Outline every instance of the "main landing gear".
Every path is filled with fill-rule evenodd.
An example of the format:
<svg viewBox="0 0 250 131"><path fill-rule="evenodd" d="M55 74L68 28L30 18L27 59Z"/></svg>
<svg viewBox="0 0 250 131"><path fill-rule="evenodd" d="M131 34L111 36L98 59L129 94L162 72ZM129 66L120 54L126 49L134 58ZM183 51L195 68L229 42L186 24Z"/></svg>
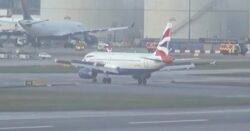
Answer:
<svg viewBox="0 0 250 131"><path fill-rule="evenodd" d="M92 72L92 83L97 83L97 73L96 72Z"/></svg>
<svg viewBox="0 0 250 131"><path fill-rule="evenodd" d="M134 76L132 77L138 81L138 85L147 85L147 78L148 80L151 76L151 74L146 74L138 76Z"/></svg>
<svg viewBox="0 0 250 131"><path fill-rule="evenodd" d="M104 85L105 84L111 84L112 80L110 77L104 77L102 81ZM97 78L95 77L93 78L92 79L92 83L97 83Z"/></svg>
<svg viewBox="0 0 250 131"><path fill-rule="evenodd" d="M97 78L95 77L92 78L92 83L97 83Z"/></svg>
<svg viewBox="0 0 250 131"><path fill-rule="evenodd" d="M111 84L112 81L111 76L110 78L108 74L104 74L106 75L103 77L102 83L105 84ZM97 73L93 72L92 79L92 83L97 83Z"/></svg>
<svg viewBox="0 0 250 131"><path fill-rule="evenodd" d="M103 81L103 83L106 84L111 84L112 80L109 76L109 78L105 78L104 76Z"/></svg>
<svg viewBox="0 0 250 131"><path fill-rule="evenodd" d="M138 81L138 85L146 85L147 83L147 79L143 78L139 78Z"/></svg>
<svg viewBox="0 0 250 131"><path fill-rule="evenodd" d="M103 79L103 83L106 84L111 84L112 81L111 76L110 78L108 74L105 74L104 78Z"/></svg>

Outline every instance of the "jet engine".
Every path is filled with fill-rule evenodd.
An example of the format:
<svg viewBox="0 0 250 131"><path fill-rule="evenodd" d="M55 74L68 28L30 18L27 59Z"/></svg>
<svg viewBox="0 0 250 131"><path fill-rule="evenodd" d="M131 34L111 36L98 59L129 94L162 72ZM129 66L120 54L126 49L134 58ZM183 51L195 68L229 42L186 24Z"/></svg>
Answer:
<svg viewBox="0 0 250 131"><path fill-rule="evenodd" d="M79 77L83 79L91 79L95 77L96 76L94 72L91 70L87 68L84 68L80 70L79 73Z"/></svg>

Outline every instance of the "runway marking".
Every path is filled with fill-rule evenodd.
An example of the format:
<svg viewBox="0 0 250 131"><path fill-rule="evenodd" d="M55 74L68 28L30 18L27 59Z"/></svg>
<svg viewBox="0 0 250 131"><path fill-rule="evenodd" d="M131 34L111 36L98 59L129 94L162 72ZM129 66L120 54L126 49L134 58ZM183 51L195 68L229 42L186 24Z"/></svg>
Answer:
<svg viewBox="0 0 250 131"><path fill-rule="evenodd" d="M206 122L209 120L207 119L196 119L192 120L180 120L166 121L151 121L137 122L130 122L128 123L134 125L147 124L163 124L178 123L183 123L198 122Z"/></svg>
<svg viewBox="0 0 250 131"><path fill-rule="evenodd" d="M225 96L223 97L231 98L250 98L250 95L237 95L233 96ZM222 97L224 96L220 96Z"/></svg>
<svg viewBox="0 0 250 131"><path fill-rule="evenodd" d="M0 130L12 130L25 129L38 129L49 128L53 128L53 126L25 126L27 127L24 126L22 127L0 127Z"/></svg>
<svg viewBox="0 0 250 131"><path fill-rule="evenodd" d="M212 114L218 114L237 113L250 113L250 109L225 109L223 110L211 110L191 111L174 111L176 112L168 111L151 112L129 111L116 111L112 112L106 111L108 112L102 111L98 112L93 111L93 112L84 111L68 112L52 112L46 113L42 112L38 113L0 113L0 121L17 120L27 120L46 119L61 119L80 118L96 118L115 117L127 117L146 116L162 116L181 115L193 115ZM19 116L17 117L12 117L14 116Z"/></svg>

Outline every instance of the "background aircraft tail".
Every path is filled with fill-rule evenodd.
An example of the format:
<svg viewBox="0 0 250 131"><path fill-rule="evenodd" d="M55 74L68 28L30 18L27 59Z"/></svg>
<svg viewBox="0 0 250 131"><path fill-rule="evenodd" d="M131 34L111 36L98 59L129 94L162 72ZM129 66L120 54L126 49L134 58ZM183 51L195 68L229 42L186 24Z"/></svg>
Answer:
<svg viewBox="0 0 250 131"><path fill-rule="evenodd" d="M172 23L168 23L164 31L161 39L157 47L157 49L155 53L156 56L160 56L162 61L167 64L169 64L173 62L173 59L171 55L170 54L169 48L169 44L171 40L172 32Z"/></svg>
<svg viewBox="0 0 250 131"><path fill-rule="evenodd" d="M32 18L28 10L28 0L21 0L21 3L23 11L23 20L32 20Z"/></svg>

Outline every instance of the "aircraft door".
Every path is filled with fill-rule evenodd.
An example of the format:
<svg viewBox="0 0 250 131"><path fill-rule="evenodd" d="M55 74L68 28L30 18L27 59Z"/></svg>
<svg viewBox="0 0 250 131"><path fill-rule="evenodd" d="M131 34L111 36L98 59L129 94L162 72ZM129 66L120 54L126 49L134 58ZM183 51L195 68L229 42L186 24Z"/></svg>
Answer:
<svg viewBox="0 0 250 131"><path fill-rule="evenodd" d="M144 68L149 68L150 62L149 64L149 60L144 59L143 61L144 65Z"/></svg>

